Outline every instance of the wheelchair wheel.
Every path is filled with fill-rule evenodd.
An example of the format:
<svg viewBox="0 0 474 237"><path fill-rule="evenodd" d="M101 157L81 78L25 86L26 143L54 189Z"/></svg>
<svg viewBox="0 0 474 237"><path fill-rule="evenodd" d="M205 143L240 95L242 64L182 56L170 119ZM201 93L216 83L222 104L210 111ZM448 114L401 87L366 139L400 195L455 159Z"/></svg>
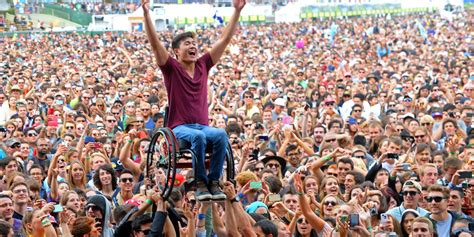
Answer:
<svg viewBox="0 0 474 237"><path fill-rule="evenodd" d="M167 201L172 191L175 180L176 172L176 154L178 149L178 144L175 137L173 132L168 128L164 127L159 129L153 136L150 143L147 153L146 173L146 177L150 178L150 170L153 169L156 163L156 167L161 167L165 170L166 180L161 190L162 192L161 196Z"/></svg>
<svg viewBox="0 0 474 237"><path fill-rule="evenodd" d="M231 143L227 143L226 154L226 164L227 166L226 171L226 175L227 181L229 181L233 183L234 185L236 184L235 177L235 167L233 154L231 145L229 144Z"/></svg>

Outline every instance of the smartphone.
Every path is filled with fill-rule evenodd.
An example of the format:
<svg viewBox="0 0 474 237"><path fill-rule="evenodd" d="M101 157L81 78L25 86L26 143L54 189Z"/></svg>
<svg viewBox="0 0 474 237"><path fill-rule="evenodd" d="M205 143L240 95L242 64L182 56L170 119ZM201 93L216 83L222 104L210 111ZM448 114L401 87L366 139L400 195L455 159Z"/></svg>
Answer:
<svg viewBox="0 0 474 237"><path fill-rule="evenodd" d="M345 215L340 217L340 221L343 223L347 222L347 220L348 216Z"/></svg>
<svg viewBox="0 0 474 237"><path fill-rule="evenodd" d="M95 139L94 138L90 136L86 136L84 140L84 143L87 144L91 142L95 142Z"/></svg>
<svg viewBox="0 0 474 237"><path fill-rule="evenodd" d="M253 189L262 189L262 182L250 182L250 188Z"/></svg>
<svg viewBox="0 0 474 237"><path fill-rule="evenodd" d="M68 141L62 141L64 142L60 143L66 147L70 146L69 145Z"/></svg>
<svg viewBox="0 0 474 237"><path fill-rule="evenodd" d="M402 164L403 170L408 171L410 170L410 164L408 163L404 163Z"/></svg>
<svg viewBox="0 0 474 237"><path fill-rule="evenodd" d="M350 119L349 117L348 124L351 125L357 124L357 120L356 119L351 117Z"/></svg>
<svg viewBox="0 0 474 237"><path fill-rule="evenodd" d="M97 127L97 125L95 124L89 124L89 128L92 129L98 128Z"/></svg>
<svg viewBox="0 0 474 237"><path fill-rule="evenodd" d="M399 155L395 153L388 153L387 156L387 158L392 159L399 159Z"/></svg>
<svg viewBox="0 0 474 237"><path fill-rule="evenodd" d="M98 142L94 143L94 149L100 149L104 146L100 143L96 143Z"/></svg>
<svg viewBox="0 0 474 237"><path fill-rule="evenodd" d="M388 223L389 219L388 215L384 213L380 214L380 216L381 224L384 225L387 223Z"/></svg>
<svg viewBox="0 0 474 237"><path fill-rule="evenodd" d="M349 219L349 225L350 227L354 227L358 225L359 225L359 214L350 214Z"/></svg>
<svg viewBox="0 0 474 237"><path fill-rule="evenodd" d="M470 171L461 171L463 172L459 172L459 178L463 179L467 178L468 179L472 178L472 172Z"/></svg>
<svg viewBox="0 0 474 237"><path fill-rule="evenodd" d="M268 201L271 202L280 202L282 200L280 195L278 194L272 194L268 196Z"/></svg>
<svg viewBox="0 0 474 237"><path fill-rule="evenodd" d="M55 207L54 208L53 212L56 213L63 212L64 210L62 206L63 205L58 204L53 206Z"/></svg>
<svg viewBox="0 0 474 237"><path fill-rule="evenodd" d="M268 141L269 140L269 136L267 134L263 134L258 136L259 140L264 141Z"/></svg>

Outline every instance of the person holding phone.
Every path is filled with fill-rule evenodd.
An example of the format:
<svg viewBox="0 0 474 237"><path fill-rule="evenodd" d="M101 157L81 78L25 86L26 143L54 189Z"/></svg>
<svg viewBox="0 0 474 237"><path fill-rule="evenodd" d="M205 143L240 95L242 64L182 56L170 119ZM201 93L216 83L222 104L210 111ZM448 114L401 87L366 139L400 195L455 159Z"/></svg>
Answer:
<svg viewBox="0 0 474 237"><path fill-rule="evenodd" d="M197 186L196 195L197 200L224 200L226 196L219 187L219 179L221 178L227 143L227 135L224 129L209 128L207 86L209 69L219 61L236 30L241 11L246 4L246 0L233 0L234 11L221 37L206 54L199 56L197 41L195 34L191 32L186 32L175 36L172 42L172 50L177 58L172 58L159 39L151 19L149 11L149 0L142 0L142 6L144 13L145 29L153 52L158 65L163 73L165 86L168 94L169 110L167 125L172 128L177 138L191 143L191 149L195 152L197 159L193 164L196 176L196 182ZM209 174L207 174L204 162L205 156L205 151L207 144L212 144L213 151Z"/></svg>

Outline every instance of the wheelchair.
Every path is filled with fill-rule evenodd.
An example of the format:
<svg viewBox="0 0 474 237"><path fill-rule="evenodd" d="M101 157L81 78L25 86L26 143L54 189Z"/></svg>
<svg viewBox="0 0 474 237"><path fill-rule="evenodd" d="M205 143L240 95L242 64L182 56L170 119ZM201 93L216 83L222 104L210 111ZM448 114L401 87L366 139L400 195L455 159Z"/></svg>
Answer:
<svg viewBox="0 0 474 237"><path fill-rule="evenodd" d="M191 143L183 140L178 140L171 129L167 127L165 123L164 127L158 129L152 137L147 153L146 168L146 177L150 178L150 167L151 169L156 161L156 167L162 167L164 170L167 178L166 182L162 188L162 196L164 200L168 200L173 190L176 178L177 169L186 169L193 168L192 160L196 158L196 154L191 149ZM235 170L234 159L231 146L228 141L226 152L224 169L226 180L235 183ZM208 144L206 148L205 165L206 169L209 169L212 156L212 144ZM168 108L166 109L164 120L166 124ZM158 161L154 160L159 157Z"/></svg>

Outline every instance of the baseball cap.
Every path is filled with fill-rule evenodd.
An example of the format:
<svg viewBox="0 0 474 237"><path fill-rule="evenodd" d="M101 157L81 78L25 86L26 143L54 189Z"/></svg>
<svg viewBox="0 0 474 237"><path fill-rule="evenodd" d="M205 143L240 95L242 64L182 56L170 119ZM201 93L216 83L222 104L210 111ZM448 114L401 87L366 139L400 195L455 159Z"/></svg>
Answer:
<svg viewBox="0 0 474 237"><path fill-rule="evenodd" d="M420 192L422 192L422 188L420 184L418 182L411 180L409 180L405 182L403 186L402 190L406 190L404 189L412 187L415 188Z"/></svg>
<svg viewBox="0 0 474 237"><path fill-rule="evenodd" d="M278 98L274 101L274 105L278 105L284 107L286 106L286 100L282 98Z"/></svg>

